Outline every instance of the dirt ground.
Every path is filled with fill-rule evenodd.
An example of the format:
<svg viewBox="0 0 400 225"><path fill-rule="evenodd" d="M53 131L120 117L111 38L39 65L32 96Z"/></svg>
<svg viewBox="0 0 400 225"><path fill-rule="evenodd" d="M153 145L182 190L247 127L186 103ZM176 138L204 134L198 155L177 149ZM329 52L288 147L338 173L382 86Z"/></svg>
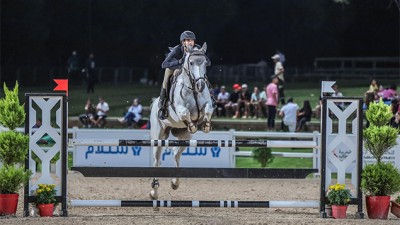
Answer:
<svg viewBox="0 0 400 225"><path fill-rule="evenodd" d="M282 209L274 208L262 209L242 208L238 209L216 208L161 208L157 211L152 208L82 208L68 208L69 216L65 217L56 216L51 218L31 217L26 218L22 216L23 208L23 199L21 194L16 217L0 217L0 224L28 224L32 225L53 224L127 224L178 224L182 225L203 224L289 224L297 225L308 224L343 224L400 225L400 219L389 213L389 220L373 220L367 219L366 211L364 205L365 219L355 219L356 206L349 206L347 213L348 219L340 220L329 218L324 219L319 217L319 209L315 208L306 209L296 208L286 208ZM182 179L180 188L175 191L170 188L170 179L162 178L160 181L159 200L246 200L250 201L295 200L319 200L319 179L267 179ZM68 199L107 200L113 199L124 200L149 200L151 178L85 178L80 173L70 172L68 176Z"/></svg>

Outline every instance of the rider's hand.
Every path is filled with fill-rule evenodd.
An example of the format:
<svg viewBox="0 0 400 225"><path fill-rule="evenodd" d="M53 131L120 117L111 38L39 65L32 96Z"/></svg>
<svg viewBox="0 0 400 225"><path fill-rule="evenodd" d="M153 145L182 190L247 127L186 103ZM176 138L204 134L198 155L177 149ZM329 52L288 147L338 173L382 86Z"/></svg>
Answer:
<svg viewBox="0 0 400 225"><path fill-rule="evenodd" d="M188 53L185 52L182 57L183 58L179 59L178 63L179 61L179 65L181 65L185 62L186 54Z"/></svg>

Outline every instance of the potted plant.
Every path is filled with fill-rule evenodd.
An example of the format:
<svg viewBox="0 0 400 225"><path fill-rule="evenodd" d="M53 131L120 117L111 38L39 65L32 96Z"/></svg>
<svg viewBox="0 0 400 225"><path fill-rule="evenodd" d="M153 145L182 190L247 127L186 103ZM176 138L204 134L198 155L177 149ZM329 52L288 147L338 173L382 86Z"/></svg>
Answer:
<svg viewBox="0 0 400 225"><path fill-rule="evenodd" d="M38 187L35 192L35 200L36 206L39 210L40 216L45 217L43 216L49 217L53 216L54 208L54 204L56 203L55 194L56 196L55 184L39 184Z"/></svg>
<svg viewBox="0 0 400 225"><path fill-rule="evenodd" d="M268 166L266 165L273 162L274 158L273 154L272 156L272 152L271 148L261 147L262 148L257 148L253 150L252 155L253 159L260 163L262 168Z"/></svg>
<svg viewBox="0 0 400 225"><path fill-rule="evenodd" d="M390 106L384 104L382 100L377 103L371 103L366 113L366 116L371 125L363 131L364 140L364 146L372 155L378 163L366 165L363 170L361 176L361 189L366 196L367 215L371 219L387 219L390 203L390 195L400 191L400 172L392 164L382 162L382 156L389 151L392 147L396 145L397 134L397 130L387 125L392 115L390 110Z"/></svg>
<svg viewBox="0 0 400 225"><path fill-rule="evenodd" d="M17 204L19 195L18 193L21 188L26 185L29 180L31 174L29 170L28 172L22 167L18 168L18 167L12 165L8 165L4 164L0 170L0 215L11 215L16 213Z"/></svg>
<svg viewBox="0 0 400 225"><path fill-rule="evenodd" d="M395 215L396 217L400 218L400 196L398 196L395 200L391 201L391 213Z"/></svg>
<svg viewBox="0 0 400 225"><path fill-rule="evenodd" d="M336 219L342 219L346 218L346 213L348 205L350 201L351 195L350 190L345 188L345 184L337 184L329 186L328 191L328 200L332 207L332 217Z"/></svg>
<svg viewBox="0 0 400 225"><path fill-rule="evenodd" d="M32 173L24 168L23 164L28 152L28 146L29 140L28 136L15 131L15 128L19 126L24 122L25 114L23 105L20 105L18 95L18 83L16 83L15 87L12 91L7 88L6 84L4 84L4 89L5 97L0 99L0 123L10 130L0 133L0 162L2 166L0 170L0 215L4 215L15 214L18 201L18 192L23 186L27 184Z"/></svg>

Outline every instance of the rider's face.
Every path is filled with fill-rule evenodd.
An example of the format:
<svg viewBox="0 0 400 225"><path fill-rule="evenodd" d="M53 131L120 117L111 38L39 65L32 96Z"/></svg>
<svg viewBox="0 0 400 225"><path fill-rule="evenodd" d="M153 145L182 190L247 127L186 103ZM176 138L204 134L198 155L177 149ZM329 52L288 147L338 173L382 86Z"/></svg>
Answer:
<svg viewBox="0 0 400 225"><path fill-rule="evenodd" d="M192 39L186 39L182 41L182 44L187 47L189 46L192 47L194 46L194 40Z"/></svg>

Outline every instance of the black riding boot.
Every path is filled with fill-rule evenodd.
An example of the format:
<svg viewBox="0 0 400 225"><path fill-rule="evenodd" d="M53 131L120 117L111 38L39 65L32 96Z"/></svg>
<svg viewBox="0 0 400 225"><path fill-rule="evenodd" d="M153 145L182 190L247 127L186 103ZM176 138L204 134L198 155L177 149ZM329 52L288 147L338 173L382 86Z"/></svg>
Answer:
<svg viewBox="0 0 400 225"><path fill-rule="evenodd" d="M158 104L159 109L158 114L159 119L163 120L168 118L167 101L167 93L166 89L162 88L161 90L160 97Z"/></svg>

